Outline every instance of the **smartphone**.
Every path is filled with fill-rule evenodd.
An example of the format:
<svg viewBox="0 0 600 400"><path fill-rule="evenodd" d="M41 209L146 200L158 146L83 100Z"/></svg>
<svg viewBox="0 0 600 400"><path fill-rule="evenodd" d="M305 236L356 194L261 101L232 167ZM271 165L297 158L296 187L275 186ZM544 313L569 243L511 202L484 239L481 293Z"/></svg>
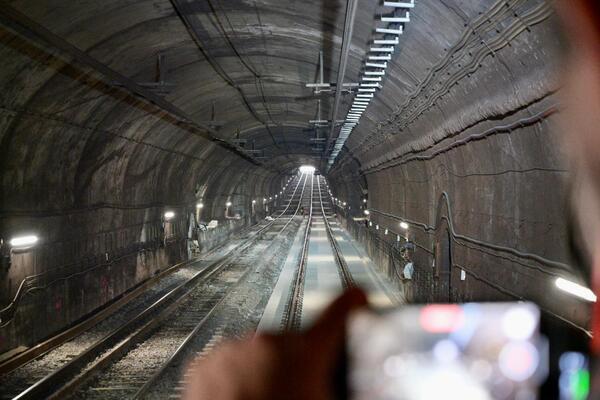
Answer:
<svg viewBox="0 0 600 400"><path fill-rule="evenodd" d="M540 309L534 303L516 302L512 303L479 303L412 305L380 312L360 311L352 316L348 325L346 353L346 375L347 397L354 400L436 399L485 400L489 399L526 400L557 398L582 400L586 397L569 397L573 385L584 385L587 362L585 353L561 349L552 358L558 365L551 365L550 346L547 335L541 332L542 321ZM549 385L552 397L543 395L549 377L556 375L556 381L563 380L563 392L558 381ZM580 386L580 395L586 391Z"/></svg>

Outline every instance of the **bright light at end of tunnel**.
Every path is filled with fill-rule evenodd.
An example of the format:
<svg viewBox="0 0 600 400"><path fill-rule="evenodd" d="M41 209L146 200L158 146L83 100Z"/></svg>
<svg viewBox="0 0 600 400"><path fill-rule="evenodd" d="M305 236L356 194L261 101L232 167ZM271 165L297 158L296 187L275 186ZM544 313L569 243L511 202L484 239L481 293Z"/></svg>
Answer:
<svg viewBox="0 0 600 400"><path fill-rule="evenodd" d="M164 213L164 218L167 220L172 219L175 215L176 214L172 211L168 211Z"/></svg>
<svg viewBox="0 0 600 400"><path fill-rule="evenodd" d="M400 222L400 227L403 229L407 230L409 227L408 223L404 222Z"/></svg>
<svg viewBox="0 0 600 400"><path fill-rule="evenodd" d="M299 169L301 173L306 174L314 174L315 170L315 167L308 165L304 165L299 168Z"/></svg>
<svg viewBox="0 0 600 400"><path fill-rule="evenodd" d="M24 247L31 246L37 243L39 239L38 238L37 236L33 235L29 235L25 236L17 237L10 239L9 244L13 247Z"/></svg>
<svg viewBox="0 0 600 400"><path fill-rule="evenodd" d="M560 277L556 279L555 284L558 288L568 293L585 300L591 302L597 302L597 296L588 288Z"/></svg>

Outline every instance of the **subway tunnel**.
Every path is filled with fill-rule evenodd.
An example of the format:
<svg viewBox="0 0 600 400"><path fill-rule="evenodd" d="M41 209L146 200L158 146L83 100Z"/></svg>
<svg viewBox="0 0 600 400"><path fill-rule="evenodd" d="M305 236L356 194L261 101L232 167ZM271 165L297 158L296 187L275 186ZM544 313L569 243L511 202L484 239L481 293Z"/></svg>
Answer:
<svg viewBox="0 0 600 400"><path fill-rule="evenodd" d="M238 325L254 331L276 289L287 257L299 257L308 212L330 214L319 223L336 225L346 244L340 246L342 259L349 242L398 303L497 301L530 301L538 304L542 314L589 337L591 302L556 288L557 278L589 287L589 277L581 259L571 256L569 224L569 187L572 176L562 140L560 75L566 43L552 2L541 0L456 0L350 1L234 0L60 1L13 0L0 3L0 178L0 237L2 241L0 280L0 361L8 372L28 356L38 358L60 344L54 339L97 316L115 312L132 293L149 293L153 286L191 263L215 262L218 253L241 244L248 232L258 232L280 215L291 216L293 232L284 238L260 233L260 241L281 241L272 248L256 242L243 250L274 265L261 273L269 278L256 286L260 299L249 296ZM401 278L408 253L415 271L409 282ZM317 168L313 177L298 171L305 165ZM223 326L215 337L229 335Z"/></svg>

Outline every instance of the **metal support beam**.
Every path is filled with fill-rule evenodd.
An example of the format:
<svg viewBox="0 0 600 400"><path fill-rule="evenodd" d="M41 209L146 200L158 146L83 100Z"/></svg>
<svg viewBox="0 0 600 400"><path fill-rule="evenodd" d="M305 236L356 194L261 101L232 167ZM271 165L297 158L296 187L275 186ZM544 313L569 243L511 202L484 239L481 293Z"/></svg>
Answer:
<svg viewBox="0 0 600 400"><path fill-rule="evenodd" d="M0 1L0 22L27 38L43 45L49 45L63 52L77 62L88 67L105 78L107 85L127 90L131 94L152 104L160 110L170 115L174 120L172 124L193 134L204 138L235 153L239 156L257 165L262 165L231 143L216 137L217 131L208 126L202 125L196 122L181 109L139 85L125 76L109 67L65 40L18 11L4 1Z"/></svg>
<svg viewBox="0 0 600 400"><path fill-rule="evenodd" d="M336 120L337 116L346 69L352 36L358 0L348 0L346 8L344 27L344 31L342 41L342 48L340 54L340 58L338 70L336 90L333 109L332 120ZM327 143L325 147L325 155L326 157L334 137L335 131L335 125L332 124L328 137Z"/></svg>

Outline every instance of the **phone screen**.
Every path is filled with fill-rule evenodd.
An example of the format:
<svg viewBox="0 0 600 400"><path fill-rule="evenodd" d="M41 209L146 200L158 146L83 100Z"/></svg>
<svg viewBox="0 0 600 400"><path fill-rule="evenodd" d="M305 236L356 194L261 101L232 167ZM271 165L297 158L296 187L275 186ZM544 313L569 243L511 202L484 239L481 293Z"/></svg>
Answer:
<svg viewBox="0 0 600 400"><path fill-rule="evenodd" d="M347 378L349 397L354 400L395 399L450 399L471 400L502 399L531 400L539 398L539 388L548 374L548 342L540 332L540 311L533 303L479 303L409 306L381 313L364 311L357 313L350 319L347 346L349 368Z"/></svg>

